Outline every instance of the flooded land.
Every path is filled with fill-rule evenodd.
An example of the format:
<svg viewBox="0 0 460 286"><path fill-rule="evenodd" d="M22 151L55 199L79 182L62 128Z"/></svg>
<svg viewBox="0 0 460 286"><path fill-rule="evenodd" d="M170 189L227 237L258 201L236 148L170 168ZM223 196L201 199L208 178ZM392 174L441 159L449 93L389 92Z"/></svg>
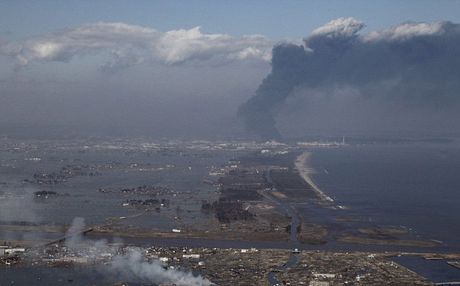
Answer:
<svg viewBox="0 0 460 286"><path fill-rule="evenodd" d="M322 168L315 155L356 148L343 143L329 142L298 143L256 142L163 141L108 139L45 141L17 140L2 138L0 144L0 285L50 285L59 284L80 285L376 285L430 285L434 282L451 282L458 277L458 245L453 241L444 241L435 234L417 232L413 225L379 218L378 211L364 210L336 194L334 186L322 183L334 167ZM420 269L420 261L443 263L451 270L444 280L440 273L432 274Z"/></svg>

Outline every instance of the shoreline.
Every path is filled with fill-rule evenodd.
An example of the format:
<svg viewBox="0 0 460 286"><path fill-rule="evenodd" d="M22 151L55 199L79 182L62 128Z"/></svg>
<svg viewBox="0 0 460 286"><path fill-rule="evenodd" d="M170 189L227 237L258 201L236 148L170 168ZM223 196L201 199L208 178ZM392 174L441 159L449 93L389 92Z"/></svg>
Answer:
<svg viewBox="0 0 460 286"><path fill-rule="evenodd" d="M331 203L334 203L334 200L320 189L314 182L310 176L311 173L312 175L312 169L308 167L307 161L311 155L311 152L307 151L306 151L297 157L294 163L295 167L298 171L300 175L312 188L321 200L324 201Z"/></svg>

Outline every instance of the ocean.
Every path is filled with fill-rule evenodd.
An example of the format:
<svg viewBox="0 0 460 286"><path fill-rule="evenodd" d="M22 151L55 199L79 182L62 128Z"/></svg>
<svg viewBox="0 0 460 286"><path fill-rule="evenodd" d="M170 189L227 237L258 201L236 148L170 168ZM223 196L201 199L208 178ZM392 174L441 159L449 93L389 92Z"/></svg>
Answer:
<svg viewBox="0 0 460 286"><path fill-rule="evenodd" d="M460 146L456 144L377 144L369 145L344 146L340 148L320 149L313 150L310 162L316 172L312 177L324 192L333 198L339 204L350 208L346 212L348 216L355 216L377 225L403 226L411 230L411 232L422 238L442 241L450 249L460 250Z"/></svg>

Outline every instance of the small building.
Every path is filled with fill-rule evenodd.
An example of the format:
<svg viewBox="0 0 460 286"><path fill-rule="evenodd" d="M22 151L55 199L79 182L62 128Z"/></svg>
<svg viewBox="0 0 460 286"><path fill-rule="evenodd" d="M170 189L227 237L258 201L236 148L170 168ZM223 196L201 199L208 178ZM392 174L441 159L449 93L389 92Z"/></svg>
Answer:
<svg viewBox="0 0 460 286"><path fill-rule="evenodd" d="M25 252L25 248L8 248L4 249L4 255L13 255Z"/></svg>
<svg viewBox="0 0 460 286"><path fill-rule="evenodd" d="M160 261L165 263L169 261L169 258L167 257L160 257L159 260Z"/></svg>
<svg viewBox="0 0 460 286"><path fill-rule="evenodd" d="M323 278L332 279L336 277L336 275L335 274L327 273L313 273L313 276L316 278Z"/></svg>
<svg viewBox="0 0 460 286"><path fill-rule="evenodd" d="M200 254L183 254L182 256L183 258L192 259L198 259L200 258Z"/></svg>

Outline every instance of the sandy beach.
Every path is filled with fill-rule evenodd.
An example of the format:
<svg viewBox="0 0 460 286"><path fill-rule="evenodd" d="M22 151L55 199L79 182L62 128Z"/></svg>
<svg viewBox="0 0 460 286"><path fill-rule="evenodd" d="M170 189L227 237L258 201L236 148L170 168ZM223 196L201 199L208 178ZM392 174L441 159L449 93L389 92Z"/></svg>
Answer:
<svg viewBox="0 0 460 286"><path fill-rule="evenodd" d="M313 189L321 200L329 202L334 202L334 200L322 191L314 182L311 178L310 176L313 172L312 168L308 166L308 160L311 154L310 152L306 151L305 152L300 155L299 155L295 161L295 166L301 176Z"/></svg>

